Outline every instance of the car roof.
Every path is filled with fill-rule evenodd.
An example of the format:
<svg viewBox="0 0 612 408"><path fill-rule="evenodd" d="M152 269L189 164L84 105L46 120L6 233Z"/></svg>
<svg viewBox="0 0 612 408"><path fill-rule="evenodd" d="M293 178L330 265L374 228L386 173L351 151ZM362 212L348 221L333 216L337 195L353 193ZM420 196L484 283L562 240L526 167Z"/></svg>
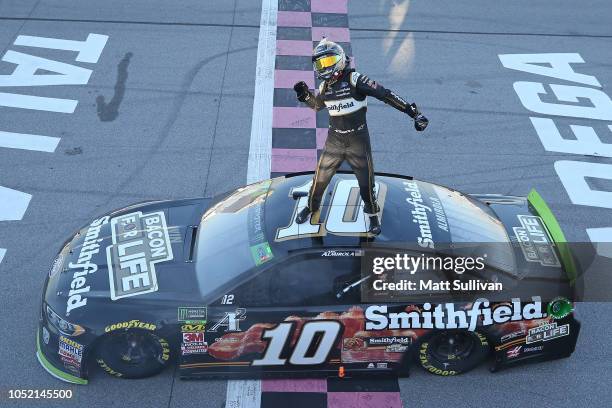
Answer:
<svg viewBox="0 0 612 408"><path fill-rule="evenodd" d="M334 176L325 193L318 221L297 225L294 220L298 208L306 204L306 197L314 172L292 174L272 179L265 202L265 221L267 238L276 255L310 248L325 250L332 248L359 247L369 244L383 244L391 247L395 243L414 243L425 250L434 249L436 243L471 242L507 241L507 235L501 222L485 204L458 191L432 183L414 179L410 176L376 173L376 192L381 210L380 214L382 233L375 238L363 232L367 228L366 216L363 212L357 181L351 172L339 172Z"/></svg>

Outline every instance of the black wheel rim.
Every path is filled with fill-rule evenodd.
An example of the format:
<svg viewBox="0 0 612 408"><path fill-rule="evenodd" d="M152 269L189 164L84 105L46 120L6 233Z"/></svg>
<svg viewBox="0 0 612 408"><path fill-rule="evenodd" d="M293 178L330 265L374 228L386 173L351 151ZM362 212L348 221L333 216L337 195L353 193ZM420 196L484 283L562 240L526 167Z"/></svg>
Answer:
<svg viewBox="0 0 612 408"><path fill-rule="evenodd" d="M444 332L437 335L430 341L430 352L435 359L439 361L454 361L464 359L470 356L474 347L474 338L470 333L459 331L455 332Z"/></svg>
<svg viewBox="0 0 612 408"><path fill-rule="evenodd" d="M156 359L159 353L159 344L152 336L146 333L134 332L133 331L114 335L112 345L122 363L133 366L138 366L144 364L152 359Z"/></svg>

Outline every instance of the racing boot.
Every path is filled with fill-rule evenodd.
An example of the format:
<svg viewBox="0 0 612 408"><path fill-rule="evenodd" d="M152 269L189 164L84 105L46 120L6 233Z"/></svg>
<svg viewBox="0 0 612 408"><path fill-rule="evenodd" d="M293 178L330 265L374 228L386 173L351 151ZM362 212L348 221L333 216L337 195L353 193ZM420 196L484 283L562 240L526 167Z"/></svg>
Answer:
<svg viewBox="0 0 612 408"><path fill-rule="evenodd" d="M307 206L306 206L298 213L296 217L296 221L298 224L302 224L306 222L311 214L311 209Z"/></svg>
<svg viewBox="0 0 612 408"><path fill-rule="evenodd" d="M381 232L381 227L378 216L376 215L369 215L369 228L368 232L371 234L375 235L375 236L380 234Z"/></svg>

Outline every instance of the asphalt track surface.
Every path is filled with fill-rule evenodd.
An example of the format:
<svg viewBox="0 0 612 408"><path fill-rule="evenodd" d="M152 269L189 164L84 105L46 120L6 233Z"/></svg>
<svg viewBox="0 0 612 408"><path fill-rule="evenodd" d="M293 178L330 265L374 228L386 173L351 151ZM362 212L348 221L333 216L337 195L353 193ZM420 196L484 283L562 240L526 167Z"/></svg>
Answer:
<svg viewBox="0 0 612 408"><path fill-rule="evenodd" d="M84 40L90 32L109 36L98 62L86 66L94 71L87 85L5 88L1 91L79 100L75 113L68 114L0 107L0 130L62 137L54 153L0 148L0 185L33 195L22 221L0 222L0 247L8 249L0 267L1 338L0 406L33 406L36 402L7 400L7 389L72 388L75 396L69 401L43 403L48 406L224 407L226 381L180 381L172 368L156 377L140 381L119 381L96 371L88 386L72 386L56 381L39 366L34 353L34 334L43 275L66 236L96 215L137 201L214 195L243 184L246 177L260 14L259 1L84 1L0 1L0 48L74 63L73 53L14 46L18 34ZM573 2L466 2L394 2L350 1L349 14L353 52L360 70L419 105L432 122L424 134L417 134L405 117L377 102L371 103L368 112L376 170L408 174L465 191L524 195L535 186L550 204L570 240L585 241L587 227L604 226L612 217L610 210L572 204L552 165L570 155L545 151L511 85L518 80L535 80L532 75L503 68L497 54L570 52L582 55L581 71L597 77L604 91L611 95L612 5L605 1ZM571 358L490 374L485 366L460 377L441 378L416 370L410 378L399 380L404 406L601 406L610 405L612 309L609 304L583 304L576 310L583 326L576 352ZM603 140L612 141L603 123L591 123ZM15 67L2 61L0 74L10 74ZM600 163L611 163L606 158L587 158Z"/></svg>

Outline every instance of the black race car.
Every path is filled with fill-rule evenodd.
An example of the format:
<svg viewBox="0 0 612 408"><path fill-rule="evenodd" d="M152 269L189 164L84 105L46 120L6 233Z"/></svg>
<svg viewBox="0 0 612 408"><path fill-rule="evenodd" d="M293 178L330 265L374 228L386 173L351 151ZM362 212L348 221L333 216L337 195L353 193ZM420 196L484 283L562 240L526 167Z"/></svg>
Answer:
<svg viewBox="0 0 612 408"><path fill-rule="evenodd" d="M252 184L211 200L199 199L148 202L127 207L97 218L77 232L61 249L45 280L37 338L37 356L44 369L61 380L85 385L94 365L121 379L152 376L174 361L180 365L181 377L307 375L406 374L415 363L438 375L455 375L473 368L491 354L494 369L521 362L566 357L573 353L580 327L571 309L577 268L557 222L540 196L533 190L527 198L493 195L466 195L449 188L403 176L378 173L375 189L381 209L382 234L369 237L356 179L350 174L337 174L325 194L322 211L305 224L297 224L294 217L305 203L313 173L297 173ZM472 242L496 244L476 276L483 286L466 292L479 295L468 299L461 290L443 290L446 300L439 300L440 291L430 286L397 297L389 291L382 297L363 290L387 282L363 267L370 253L390 251L403 244L414 244L422 256L458 259L452 249ZM505 284L508 289L492 302L490 284ZM530 297L515 297L509 289L520 287ZM475 275L463 272L459 280Z"/></svg>

